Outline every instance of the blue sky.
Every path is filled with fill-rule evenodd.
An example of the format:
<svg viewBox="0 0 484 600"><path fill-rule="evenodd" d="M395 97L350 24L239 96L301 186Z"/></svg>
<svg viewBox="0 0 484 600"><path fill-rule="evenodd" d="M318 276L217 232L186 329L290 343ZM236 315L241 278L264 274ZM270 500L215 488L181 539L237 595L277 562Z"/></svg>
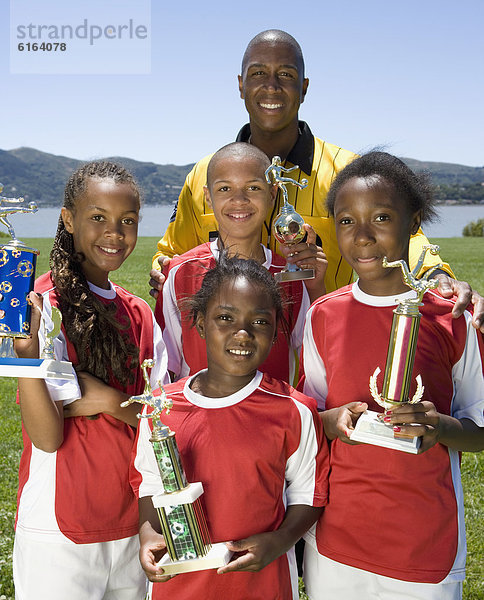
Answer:
<svg viewBox="0 0 484 600"><path fill-rule="evenodd" d="M263 3L251 0L237 3L151 0L151 56L136 59L146 73L129 74L130 61L137 51L133 41L120 46L111 61L113 74L79 74L86 60L100 64L104 41L83 50L71 44L71 53L78 52L72 74L19 74L10 72L9 47L15 32L10 24L10 5L4 0L0 4L0 88L0 149L28 146L47 152L83 159L117 155L159 163L187 164L231 141L246 118L246 112L237 90L237 77L244 48L253 35L266 28L282 28L294 35L303 48L310 85L300 114L317 136L357 152L379 145L400 156L478 166L484 165L484 38L482 31L484 4L481 0L407 0L403 2L372 0L300 0ZM56 6L64 21L81 22L86 4L57 0L12 0L12 10L15 15L20 7L34 21ZM149 22L149 0L134 2L139 8L130 10L133 0L99 0L95 19L113 22L130 14L140 23ZM38 54L35 58L39 69L55 57Z"/></svg>

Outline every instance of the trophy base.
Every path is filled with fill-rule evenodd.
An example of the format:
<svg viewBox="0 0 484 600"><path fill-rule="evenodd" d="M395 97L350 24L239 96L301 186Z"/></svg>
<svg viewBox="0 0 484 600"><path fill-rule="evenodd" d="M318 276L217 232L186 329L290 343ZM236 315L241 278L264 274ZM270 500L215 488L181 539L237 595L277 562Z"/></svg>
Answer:
<svg viewBox="0 0 484 600"><path fill-rule="evenodd" d="M295 271L280 271L274 275L274 279L278 282L298 281L299 280L313 279L315 277L315 273L314 269L300 269Z"/></svg>
<svg viewBox="0 0 484 600"><path fill-rule="evenodd" d="M392 427L382 422L378 417L379 413L367 410L359 417L354 430L350 436L351 440L396 450L403 451L408 453L417 454L421 441L419 437L407 438L395 438Z"/></svg>
<svg viewBox="0 0 484 600"><path fill-rule="evenodd" d="M201 482L193 482L186 485L188 486L178 491L167 493L162 493L152 497L152 503L155 508L167 508L171 506L176 506L178 505L192 503L203 494L203 486Z"/></svg>
<svg viewBox="0 0 484 600"><path fill-rule="evenodd" d="M9 358L0 358L0 377L36 378L43 379L62 379L71 380L75 379L75 374L71 363L66 361L59 361L52 359L31 359Z"/></svg>
<svg viewBox="0 0 484 600"><path fill-rule="evenodd" d="M172 561L167 552L157 564L162 567L166 575L171 575L219 568L227 564L231 558L232 552L226 547L225 543L215 543L211 548L207 555L203 557L189 560L177 561Z"/></svg>

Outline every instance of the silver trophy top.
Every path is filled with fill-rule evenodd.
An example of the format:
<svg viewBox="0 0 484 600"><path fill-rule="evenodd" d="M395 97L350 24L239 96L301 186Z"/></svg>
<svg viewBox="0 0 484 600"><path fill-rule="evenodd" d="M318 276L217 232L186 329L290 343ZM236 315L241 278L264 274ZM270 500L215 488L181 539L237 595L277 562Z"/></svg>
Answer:
<svg viewBox="0 0 484 600"><path fill-rule="evenodd" d="M153 367L156 362L152 359L145 359L141 365L145 385L143 393L139 395L132 396L126 401L121 404L122 408L136 402L149 406L153 409L151 413L147 414L138 413L137 418L143 418L152 419L153 423L152 438L159 440L167 437L172 433L170 429L161 422L160 417L164 410L168 414L173 405L172 400L167 396L159 380L157 384L161 391L160 396L154 396L148 375L147 369Z"/></svg>
<svg viewBox="0 0 484 600"><path fill-rule="evenodd" d="M31 202L26 206L24 197L15 198L11 198L0 196L0 222L7 227L9 233L13 240L17 240L13 227L8 219L8 216L17 213L32 213L37 212L38 208L35 202ZM3 190L3 186L0 182L0 195Z"/></svg>
<svg viewBox="0 0 484 600"><path fill-rule="evenodd" d="M286 187L286 184L291 184L296 186L300 189L304 189L308 184L307 179L302 179L300 183L294 179L283 176L283 173L288 173L298 169L300 167L294 166L289 168L283 167L280 156L274 156L271 165L266 169L265 173L266 181L270 184L274 184L282 190L284 204L288 204L288 195Z"/></svg>

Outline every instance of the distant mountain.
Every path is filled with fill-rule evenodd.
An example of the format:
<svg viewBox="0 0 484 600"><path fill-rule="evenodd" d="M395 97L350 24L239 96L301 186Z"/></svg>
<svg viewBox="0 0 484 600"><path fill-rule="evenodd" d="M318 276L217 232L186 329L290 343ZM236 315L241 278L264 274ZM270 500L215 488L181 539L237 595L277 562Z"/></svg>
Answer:
<svg viewBox="0 0 484 600"><path fill-rule="evenodd" d="M0 150L0 180L4 185L3 196L22 196L29 200L35 200L39 206L58 206L62 204L64 187L69 176L83 161L46 153L35 149L24 147L8 151ZM411 158L402 158L416 172L428 171L437 189L437 194L440 201L465 202L484 202L484 167L471 167L457 164L419 161ZM193 165L159 165L149 162L142 162L123 157L109 157L109 159L123 164L133 173L141 187L145 204L171 204L176 201L186 176Z"/></svg>
<svg viewBox="0 0 484 600"><path fill-rule="evenodd" d="M416 172L428 171L431 175L433 183L437 185L470 185L478 183L484 183L484 167L471 167L458 164L435 162L420 161L410 158L402 158L403 161Z"/></svg>
<svg viewBox="0 0 484 600"><path fill-rule="evenodd" d="M63 201L64 187L71 173L79 167L84 161L64 157L43 152L30 148L23 147L8 151L0 150L0 181L5 186L2 195L9 196L22 196L30 201L34 200L39 206L60 206ZM176 201L186 176L193 164L181 166L173 165L158 165L154 163L136 161L132 159L121 157L107 157L110 160L121 163L135 176L142 190L143 200L148 204L171 204Z"/></svg>

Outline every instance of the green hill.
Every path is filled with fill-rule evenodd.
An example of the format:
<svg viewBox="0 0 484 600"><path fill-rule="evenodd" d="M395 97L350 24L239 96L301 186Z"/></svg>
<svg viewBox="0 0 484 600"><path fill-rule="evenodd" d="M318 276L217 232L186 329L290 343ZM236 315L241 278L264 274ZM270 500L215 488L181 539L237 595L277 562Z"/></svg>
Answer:
<svg viewBox="0 0 484 600"><path fill-rule="evenodd" d="M65 183L70 175L83 161L46 153L30 148L25 147L8 151L0 150L0 180L4 185L3 195L10 196L22 196L30 201L35 200L39 206L59 206L62 202ZM133 173L141 187L144 201L148 204L171 204L176 201L186 176L193 165L178 166L174 165L158 165L154 163L141 162L122 157L108 157L109 159L123 164Z"/></svg>
<svg viewBox="0 0 484 600"><path fill-rule="evenodd" d="M58 206L62 203L64 186L69 176L83 161L47 153L31 148L23 147L7 151L0 149L0 180L4 185L3 194L9 196L22 196L30 201L35 200L39 206ZM437 197L443 201L484 203L484 167L472 167L456 164L420 161L409 158L402 158L416 172L428 171L436 188ZM176 201L186 176L193 165L160 165L149 162L142 162L123 157L108 157L112 160L122 163L134 174L142 189L144 200L147 204L171 204Z"/></svg>

